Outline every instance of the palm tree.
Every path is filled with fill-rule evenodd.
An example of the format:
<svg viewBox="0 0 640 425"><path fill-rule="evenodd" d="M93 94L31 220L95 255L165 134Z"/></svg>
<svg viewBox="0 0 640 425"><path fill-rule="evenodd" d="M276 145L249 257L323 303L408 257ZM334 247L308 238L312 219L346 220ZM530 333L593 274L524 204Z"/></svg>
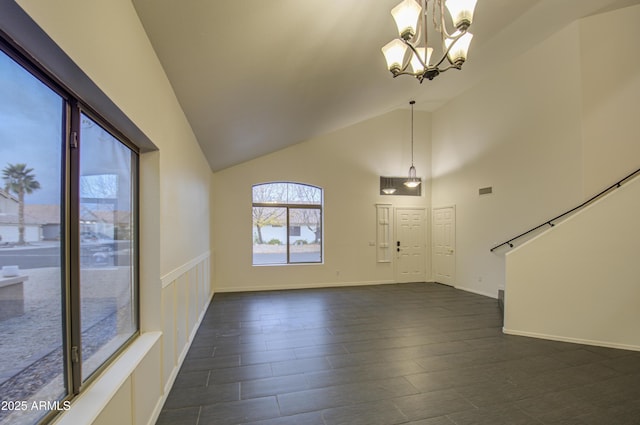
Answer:
<svg viewBox="0 0 640 425"><path fill-rule="evenodd" d="M27 168L27 164L8 164L3 170L3 179L5 183L5 191L15 193L18 197L19 238L18 245L26 245L24 234L25 234L24 213L24 200L25 194L30 194L35 190L40 189L40 183L36 180L31 168Z"/></svg>

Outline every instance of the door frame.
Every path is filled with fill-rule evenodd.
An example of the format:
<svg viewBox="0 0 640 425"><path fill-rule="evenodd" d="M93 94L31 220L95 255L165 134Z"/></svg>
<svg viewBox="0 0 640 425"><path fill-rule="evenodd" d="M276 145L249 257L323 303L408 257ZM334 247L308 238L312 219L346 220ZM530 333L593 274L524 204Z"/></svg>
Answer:
<svg viewBox="0 0 640 425"><path fill-rule="evenodd" d="M421 281L427 282L430 275L429 268L430 262L429 260L431 256L429 254L430 245L428 237L429 235L428 227L430 212L428 208L419 206L409 206L405 207L401 206L395 206L393 213L394 226L393 229L393 251L394 273L394 279L396 283L404 282L399 277L399 258L397 248L397 243L399 235L398 227L399 221L397 218L398 211L405 210L418 210L422 211L423 215L422 237L424 242L423 247L424 253L423 251L424 271Z"/></svg>

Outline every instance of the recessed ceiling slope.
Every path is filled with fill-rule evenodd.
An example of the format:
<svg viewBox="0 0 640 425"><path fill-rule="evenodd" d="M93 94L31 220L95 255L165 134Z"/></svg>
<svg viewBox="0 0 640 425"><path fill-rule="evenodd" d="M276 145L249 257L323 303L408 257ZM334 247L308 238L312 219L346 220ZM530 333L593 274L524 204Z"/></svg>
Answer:
<svg viewBox="0 0 640 425"><path fill-rule="evenodd" d="M638 3L640 0L478 0L472 30L474 37L467 62L462 71L451 71L421 85L407 77L391 78L379 49L396 35L395 25L389 12L400 0L361 1L279 0L268 1L210 0L133 0L134 6L213 171L217 171L407 105L408 99L415 99L421 110L433 110L470 87L499 66L574 20L600 11Z"/></svg>

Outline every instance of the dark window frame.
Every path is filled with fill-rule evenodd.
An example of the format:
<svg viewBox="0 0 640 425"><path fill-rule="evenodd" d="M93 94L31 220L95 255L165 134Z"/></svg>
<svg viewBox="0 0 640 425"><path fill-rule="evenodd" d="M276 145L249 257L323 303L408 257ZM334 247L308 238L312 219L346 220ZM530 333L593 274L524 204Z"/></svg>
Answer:
<svg viewBox="0 0 640 425"><path fill-rule="evenodd" d="M286 262L274 263L255 263L253 250L254 244L252 244L252 266L259 266L306 265L324 264L324 189L318 186L305 183L290 181L273 181L255 184L252 187L252 209L261 207L266 208L280 208L285 209L286 223L282 226L286 228ZM304 209L313 209L319 211L319 225L321 230L320 243L320 257L318 261L292 261L290 249L291 245L291 226L290 222L291 210L301 210ZM273 202L256 202L253 198L253 189L258 186L275 185L278 184L304 186L319 190L320 194L320 198L319 203ZM255 225L252 219L252 228Z"/></svg>
<svg viewBox="0 0 640 425"><path fill-rule="evenodd" d="M63 102L63 114L62 132L60 140L62 157L59 165L61 174L60 229L62 238L60 267L62 291L62 333L66 395L60 402L70 401L81 393L83 389L100 376L103 371L140 335L140 254L139 246L140 234L139 202L140 196L140 161L141 149L99 113L77 95L16 42L4 31L0 28L0 50L43 84L60 96ZM134 310L135 330L130 337L101 364L88 378L83 381L81 371L82 361L74 361L75 358L83 358L78 350L82 350L80 307L80 221L79 213L80 193L80 161L79 154L81 143L75 137L80 134L80 114L88 116L132 152L131 176L132 182L132 248L134 252L132 256L132 306ZM48 422L58 415L59 411L50 411L47 415L43 416L40 423Z"/></svg>

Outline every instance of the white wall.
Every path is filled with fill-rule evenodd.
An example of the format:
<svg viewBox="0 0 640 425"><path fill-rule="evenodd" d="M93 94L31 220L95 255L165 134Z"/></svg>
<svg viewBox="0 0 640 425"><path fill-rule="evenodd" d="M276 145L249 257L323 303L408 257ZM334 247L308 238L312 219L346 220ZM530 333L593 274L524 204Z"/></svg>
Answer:
<svg viewBox="0 0 640 425"><path fill-rule="evenodd" d="M640 335L636 327L640 317L638 302L640 298L640 266L636 259L640 246L640 180L636 179L564 222L506 255L505 332L509 333L613 347L640 350ZM635 122L640 105L640 58L627 52L636 50L640 31L634 24L640 17L640 5L587 18L579 22L581 63L583 182L587 195L594 194L640 167L640 144L637 139ZM603 64L615 64L604 71Z"/></svg>
<svg viewBox="0 0 640 425"><path fill-rule="evenodd" d="M430 114L415 111L415 165L419 175L425 179L422 197L390 196L379 196L379 176L406 176L411 162L410 141L410 109L401 109L299 144L214 174L213 184L212 229L217 237L212 241L215 260L214 279L216 291L234 291L382 283L395 281L393 263L376 263L376 247L369 244L376 241L376 203L385 202L401 207L419 206L428 208L430 196ZM285 180L311 184L324 189L324 265L252 266L252 184Z"/></svg>
<svg viewBox="0 0 640 425"><path fill-rule="evenodd" d="M80 0L63 0L52 2L33 0L16 1L31 17L157 147L158 151L141 154L141 251L140 313L142 336L80 396L74 400L72 409L58 418L58 423L93 423L146 424L154 422L212 294L210 274L210 169L140 22L130 0L91 2Z"/></svg>
<svg viewBox="0 0 640 425"><path fill-rule="evenodd" d="M430 123L431 135L416 149L417 167L422 176L432 175L431 198L427 195L420 205L430 207L457 206L456 287L494 297L505 282L503 247L492 254L489 248L570 209L639 166L640 144L635 141L633 122L640 100L638 55L629 55L638 31L632 23L640 9L636 7L594 16L571 24L500 69L496 73L430 115L421 113L423 123ZM215 174L212 230L221 237L214 242L217 268L214 281L221 291L393 281L392 267L369 264L375 252L367 246L374 232L360 217L373 221L374 213L367 205L393 200L396 205L405 200L375 196L376 175L385 174L404 175L409 152L398 158L398 132L407 127L399 110ZM325 238L326 260L324 266L262 269L251 267L251 243L248 231L250 220L250 185L273 180L294 180L327 188ZM607 66L608 72L602 72L602 61L612 64L615 55L624 57L624 66ZM492 195L478 196L478 188L492 186ZM600 28L613 28L603 34Z"/></svg>
<svg viewBox="0 0 640 425"><path fill-rule="evenodd" d="M456 243L456 287L496 297L498 287L504 284L503 253L493 254L489 251L492 246L533 226L574 205L582 196L581 179L580 74L578 25L571 25L502 68L499 72L435 112L433 118L433 207L455 205L457 218ZM493 187L493 194L480 196L477 189L489 186ZM547 66L562 63L551 70Z"/></svg>
<svg viewBox="0 0 640 425"><path fill-rule="evenodd" d="M565 221L507 254L506 266L507 282L505 293L505 316L504 329L506 333L620 348L640 350L640 333L637 328L640 321L640 261L630 261L630 256L636 259L640 248L640 180L639 177Z"/></svg>
<svg viewBox="0 0 640 425"><path fill-rule="evenodd" d="M640 56L636 54L640 37L640 29L637 24L640 17L640 5L587 18L580 21L582 94L582 121L584 173L584 185L586 195L594 194L625 176L640 168L640 139L638 135L638 114L640 110Z"/></svg>
<svg viewBox="0 0 640 425"><path fill-rule="evenodd" d="M571 24L505 66L497 73L435 112L433 118L433 206L453 204L457 205L457 287L495 297L499 288L504 286L504 254L509 249L501 248L490 254L490 248L570 209L640 167L640 150L635 123L640 105L640 57L628 53L636 50L640 32L635 24L640 16L640 5L590 17ZM478 196L478 188L493 186L493 195Z"/></svg>

